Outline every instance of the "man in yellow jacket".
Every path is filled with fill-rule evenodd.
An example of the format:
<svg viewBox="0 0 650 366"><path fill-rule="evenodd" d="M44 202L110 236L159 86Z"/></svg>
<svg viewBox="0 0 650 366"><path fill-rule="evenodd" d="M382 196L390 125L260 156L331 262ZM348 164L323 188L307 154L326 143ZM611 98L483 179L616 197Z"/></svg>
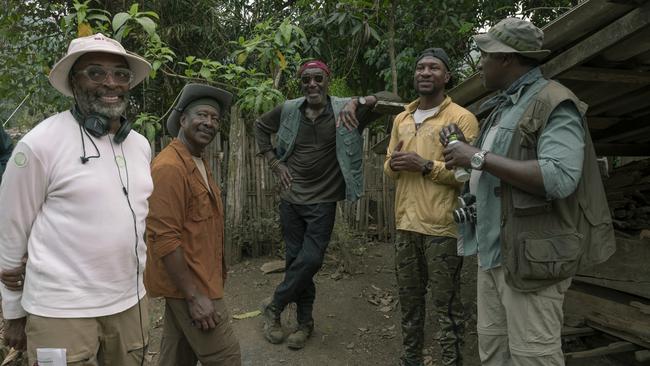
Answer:
<svg viewBox="0 0 650 366"><path fill-rule="evenodd" d="M478 133L478 122L472 113L452 102L451 98L445 95L445 89L451 82L449 59L445 51L439 48L431 48L422 52L415 63L414 86L419 95L418 99L407 105L404 111L395 118L384 166L384 172L396 182L395 211L397 233L395 242L396 250L396 269L402 315L403 352L402 366L423 365L422 353L424 338L423 331L426 311L425 300L428 284L432 296L434 311L440 336L439 343L442 350L441 365L462 365L461 349L464 330L464 314L460 294L460 275L463 258L457 255L457 229L452 217L453 209L463 183L456 179L454 172L446 169L442 152L444 148L437 137L441 129L453 121L458 125L467 139L473 139Z"/></svg>

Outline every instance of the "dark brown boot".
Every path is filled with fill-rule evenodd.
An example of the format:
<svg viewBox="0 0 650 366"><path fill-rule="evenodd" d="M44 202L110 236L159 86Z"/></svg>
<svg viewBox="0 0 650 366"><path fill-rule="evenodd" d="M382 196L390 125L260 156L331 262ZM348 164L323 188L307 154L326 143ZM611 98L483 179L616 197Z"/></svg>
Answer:
<svg viewBox="0 0 650 366"><path fill-rule="evenodd" d="M301 324L296 331L289 335L287 339L287 346L292 349L301 349L305 346L306 342L310 337L313 332L314 326L312 322L307 324Z"/></svg>
<svg viewBox="0 0 650 366"><path fill-rule="evenodd" d="M281 313L272 303L271 298L266 298L262 303L261 309L264 323L263 330L264 335L267 341L273 344L278 344L284 342L284 333L282 329L280 318Z"/></svg>

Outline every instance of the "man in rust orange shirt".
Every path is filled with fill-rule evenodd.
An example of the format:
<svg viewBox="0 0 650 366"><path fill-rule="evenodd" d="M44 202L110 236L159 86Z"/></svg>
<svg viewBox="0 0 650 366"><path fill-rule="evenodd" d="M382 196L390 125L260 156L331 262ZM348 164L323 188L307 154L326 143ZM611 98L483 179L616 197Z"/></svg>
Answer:
<svg viewBox="0 0 650 366"><path fill-rule="evenodd" d="M230 105L232 95L224 90L201 84L186 84L167 121L167 128L171 135L176 137L152 162L152 174L154 190L149 200L149 215L147 219L147 243L148 259L145 271L145 285L151 297L165 297L165 320L159 360L159 366L195 365L199 360L203 366L241 366L240 347L231 327L227 310L223 300L226 271L224 260L224 218L220 191L202 157L203 150L216 135L221 117Z"/></svg>

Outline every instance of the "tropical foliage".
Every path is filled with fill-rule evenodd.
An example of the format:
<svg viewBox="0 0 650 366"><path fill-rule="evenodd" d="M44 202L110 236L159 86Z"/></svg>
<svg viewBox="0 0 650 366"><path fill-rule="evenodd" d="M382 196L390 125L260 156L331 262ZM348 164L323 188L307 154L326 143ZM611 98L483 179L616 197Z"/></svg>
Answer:
<svg viewBox="0 0 650 366"><path fill-rule="evenodd" d="M471 35L482 31L504 17L514 15L528 17L541 26L576 4L578 0L431 0L427 1L365 0L269 0L261 1L239 0L220 0L80 1L8 0L0 22L0 120L4 122L21 105L8 124L28 128L50 114L69 107L71 101L53 92L47 80L49 69L65 52L68 43L73 37L100 32L122 41L126 48L145 56L154 66L150 79L131 93L131 110L138 129L151 139L162 132L161 122L183 84L189 81L205 82L233 91L243 113L253 117L268 110L285 98L298 96L299 90L295 74L300 63L309 58L322 58L329 64L334 74L332 89L339 95L364 94L384 89L395 91L406 100L413 98L412 75L415 57L425 47L444 47L452 57L455 78L460 81L476 70L476 53L472 52Z"/></svg>

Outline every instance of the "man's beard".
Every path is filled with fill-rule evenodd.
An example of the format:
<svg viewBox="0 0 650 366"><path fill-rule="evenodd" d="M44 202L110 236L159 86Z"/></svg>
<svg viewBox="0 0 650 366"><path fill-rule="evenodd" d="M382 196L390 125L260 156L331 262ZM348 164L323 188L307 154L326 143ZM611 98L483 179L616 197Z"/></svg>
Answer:
<svg viewBox="0 0 650 366"><path fill-rule="evenodd" d="M107 105L100 101L101 96L94 95L90 95L86 93L76 93L76 102L83 111L88 114L98 114L109 119L115 119L121 117L125 112L128 102L128 93L123 94L119 102Z"/></svg>

